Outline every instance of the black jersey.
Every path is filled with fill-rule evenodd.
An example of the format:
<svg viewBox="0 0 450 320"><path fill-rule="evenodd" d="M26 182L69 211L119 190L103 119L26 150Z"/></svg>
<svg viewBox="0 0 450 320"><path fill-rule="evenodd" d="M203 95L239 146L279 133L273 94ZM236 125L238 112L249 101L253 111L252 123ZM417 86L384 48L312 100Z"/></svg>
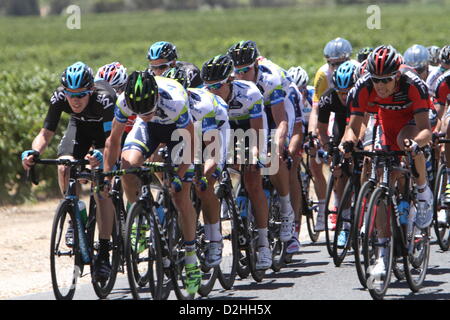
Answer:
<svg viewBox="0 0 450 320"><path fill-rule="evenodd" d="M349 109L345 104L343 104L339 98L338 94L334 88L330 88L322 95L319 102L318 122L327 124L329 121L331 111L335 113L335 116L333 130L333 135L340 140L344 133L347 120L350 114Z"/></svg>
<svg viewBox="0 0 450 320"><path fill-rule="evenodd" d="M101 80L94 83L94 88L89 100L88 104L84 110L80 113L74 113L71 108L66 97L62 86L57 89L52 95L48 112L44 122L44 128L54 132L56 131L62 112L68 113L71 117L71 121L86 123L97 123L102 124L105 132L109 132L111 129L115 106L117 97L115 92L108 82Z"/></svg>

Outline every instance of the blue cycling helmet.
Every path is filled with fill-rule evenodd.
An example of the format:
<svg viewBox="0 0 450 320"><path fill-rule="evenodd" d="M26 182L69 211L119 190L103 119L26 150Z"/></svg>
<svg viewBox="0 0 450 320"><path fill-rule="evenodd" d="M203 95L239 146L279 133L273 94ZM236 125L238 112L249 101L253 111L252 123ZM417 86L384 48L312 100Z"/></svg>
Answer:
<svg viewBox="0 0 450 320"><path fill-rule="evenodd" d="M353 86L355 82L354 71L355 73L356 67L351 61L346 61L338 67L338 69L334 71L333 76L333 82L336 88L339 89L347 89Z"/></svg>
<svg viewBox="0 0 450 320"><path fill-rule="evenodd" d="M166 59L169 61L171 61L177 58L176 46L169 42L163 41L159 41L161 42L157 42L150 46L147 57L149 60Z"/></svg>
<svg viewBox="0 0 450 320"><path fill-rule="evenodd" d="M82 62L79 61L72 65L66 68L61 77L61 84L66 88L71 89L90 88L94 82L94 78L93 73L91 68Z"/></svg>

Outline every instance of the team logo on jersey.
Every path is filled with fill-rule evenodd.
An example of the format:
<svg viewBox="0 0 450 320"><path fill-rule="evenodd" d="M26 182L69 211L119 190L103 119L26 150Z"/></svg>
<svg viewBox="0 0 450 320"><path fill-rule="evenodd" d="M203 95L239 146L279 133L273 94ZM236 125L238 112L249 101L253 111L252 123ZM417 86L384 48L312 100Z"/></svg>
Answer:
<svg viewBox="0 0 450 320"><path fill-rule="evenodd" d="M241 109L243 106L244 105L240 102L235 98L229 102L229 109Z"/></svg>
<svg viewBox="0 0 450 320"><path fill-rule="evenodd" d="M55 91L52 96L51 99L51 103L54 104L59 101L65 101L66 99L64 92L60 91Z"/></svg>
<svg viewBox="0 0 450 320"><path fill-rule="evenodd" d="M400 105L388 105L378 104L378 106L384 109L391 110L401 110L406 109L413 103L411 102L408 103Z"/></svg>
<svg viewBox="0 0 450 320"><path fill-rule="evenodd" d="M110 107L114 107L114 101L111 101L109 96L107 96L103 94L98 94L97 97L96 101L103 105L104 109L106 109Z"/></svg>

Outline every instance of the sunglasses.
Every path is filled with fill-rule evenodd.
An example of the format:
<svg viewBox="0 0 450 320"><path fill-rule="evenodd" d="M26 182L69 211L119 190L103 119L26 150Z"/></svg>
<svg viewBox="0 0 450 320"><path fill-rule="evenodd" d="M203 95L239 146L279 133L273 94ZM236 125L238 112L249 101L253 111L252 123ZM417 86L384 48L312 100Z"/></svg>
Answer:
<svg viewBox="0 0 450 320"><path fill-rule="evenodd" d="M383 82L381 83L386 84L392 81L393 81L396 76L396 74L386 77L379 77L371 76L371 79L373 83L378 83Z"/></svg>
<svg viewBox="0 0 450 320"><path fill-rule="evenodd" d="M234 68L234 72L237 74L243 74L248 72L255 64L255 62L245 67L239 68Z"/></svg>
<svg viewBox="0 0 450 320"><path fill-rule="evenodd" d="M151 64L149 65L151 69L160 70L162 70L170 67L172 63L172 60L171 62L163 63L165 64L155 65L151 65Z"/></svg>
<svg viewBox="0 0 450 320"><path fill-rule="evenodd" d="M77 97L75 98L80 98L80 99L93 92L93 90L89 90L78 92L74 92L66 90L64 90L64 92L68 97L72 98Z"/></svg>
<svg viewBox="0 0 450 320"><path fill-rule="evenodd" d="M210 90L216 90L221 88L227 81L227 79L224 79L224 80L217 82L209 84L205 83L206 88Z"/></svg>
<svg viewBox="0 0 450 320"><path fill-rule="evenodd" d="M345 62L345 61L334 62L328 61L327 62L328 64L333 67L337 67L341 65L341 64Z"/></svg>

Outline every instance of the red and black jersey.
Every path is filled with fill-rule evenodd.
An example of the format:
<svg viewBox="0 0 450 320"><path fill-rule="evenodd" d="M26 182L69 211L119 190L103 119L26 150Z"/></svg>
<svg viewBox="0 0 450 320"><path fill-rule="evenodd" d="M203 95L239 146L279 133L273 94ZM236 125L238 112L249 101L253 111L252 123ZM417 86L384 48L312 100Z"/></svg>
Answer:
<svg viewBox="0 0 450 320"><path fill-rule="evenodd" d="M450 70L448 71L447 71L438 78L437 81L435 95L435 102L439 104L444 105L449 101L450 101Z"/></svg>
<svg viewBox="0 0 450 320"><path fill-rule="evenodd" d="M395 93L385 99L378 96L368 73L357 82L354 88L350 91L348 99L351 114L363 116L365 112L378 113L380 121L385 137L386 144L397 150L396 138L401 129L412 120L414 120L414 115L421 112L428 112L432 105L426 85L410 68L400 68L401 75L396 85Z"/></svg>

